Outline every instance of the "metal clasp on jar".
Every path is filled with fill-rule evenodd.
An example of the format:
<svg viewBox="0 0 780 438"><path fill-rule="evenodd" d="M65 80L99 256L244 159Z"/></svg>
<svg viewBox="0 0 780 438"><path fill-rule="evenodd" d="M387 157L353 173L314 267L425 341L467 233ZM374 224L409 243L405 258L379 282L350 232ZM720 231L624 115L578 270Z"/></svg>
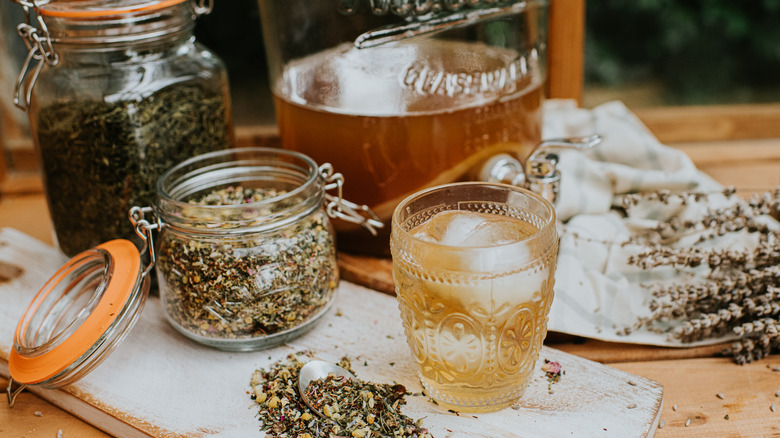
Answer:
<svg viewBox="0 0 780 438"><path fill-rule="evenodd" d="M58 64L59 58L55 50L47 27L40 13L40 5L45 4L50 0L29 0L11 0L23 6L25 22L17 25L17 33L23 40L28 49L28 53L16 81L13 99L14 104L22 110L29 110L32 90L45 62L52 67ZM32 67L32 76L28 79L28 72ZM33 14L37 25L33 25Z"/></svg>
<svg viewBox="0 0 780 438"><path fill-rule="evenodd" d="M13 408L17 397L28 385L26 384L21 384L14 390L14 383L19 383L10 378L9 380L8 386L6 390L9 408Z"/></svg>
<svg viewBox="0 0 780 438"><path fill-rule="evenodd" d="M330 163L325 163L319 167L319 172L326 184L324 188L325 192L324 196L326 212L332 218L342 220L360 225L376 237L378 228L383 228L384 224L381 220L368 206L355 204L343 198L343 189L344 179L342 173L335 173L333 167ZM336 189L336 195L329 194L327 191Z"/></svg>
<svg viewBox="0 0 780 438"><path fill-rule="evenodd" d="M524 166L518 159L506 154L500 154L493 157L484 164L479 175L479 179L490 182L500 182L526 188L540 195L555 205L559 194L561 174L557 167L559 160L558 152L566 149L584 151L596 147L602 140L602 136L594 134L589 136L544 140L538 145L527 159Z"/></svg>
<svg viewBox="0 0 780 438"><path fill-rule="evenodd" d="M144 253L149 253L149 263L142 273L142 277L148 275L156 263L156 257L153 236L153 231L158 230L162 228L162 223L152 207L143 207L133 206L129 212L129 218L133 226L136 233L141 239L144 244L144 248L142 249L140 254L143 260ZM146 218L149 214L149 219Z"/></svg>
<svg viewBox="0 0 780 438"><path fill-rule="evenodd" d="M213 0L191 0L191 3L193 10L197 16L206 15L210 14L213 10L214 5L213 4Z"/></svg>

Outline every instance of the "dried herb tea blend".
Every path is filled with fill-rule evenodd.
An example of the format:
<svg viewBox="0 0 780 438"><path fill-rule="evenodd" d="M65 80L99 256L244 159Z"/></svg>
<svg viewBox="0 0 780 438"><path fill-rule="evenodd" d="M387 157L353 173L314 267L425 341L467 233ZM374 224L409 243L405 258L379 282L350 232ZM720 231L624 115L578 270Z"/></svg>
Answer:
<svg viewBox="0 0 780 438"><path fill-rule="evenodd" d="M327 379L311 381L307 395L310 401L328 418L321 418L306 405L297 390L297 380L300 369L305 363L298 358L302 353L289 355L286 361L276 363L268 370L257 370L252 374L250 395L259 405L258 417L261 422L261 429L270 437L328 438L333 437L352 437L359 438L382 437L407 438L434 438L422 425L422 420L414 420L401 413L399 408L406 403L404 396L408 394L402 385L377 384L353 379L341 379L331 375ZM338 365L351 371L349 359L344 357Z"/></svg>
<svg viewBox="0 0 780 438"><path fill-rule="evenodd" d="M152 205L156 197L156 185L159 175L175 164L196 155L229 147L231 139L230 114L221 88L198 82L187 82L172 85L144 96L133 93L119 101L89 100L72 100L55 103L40 109L36 121L37 140L42 157L46 191L59 247L70 256L114 238L137 238L127 217L130 207Z"/></svg>
<svg viewBox="0 0 780 438"><path fill-rule="evenodd" d="M233 339L255 338L278 333L295 328L321 314L331 301L338 282L338 275L334 239L324 212L320 210L298 221L273 231L243 233L238 235L197 235L168 230L161 239L158 254L157 267L163 279L160 285L167 316L180 328L191 334L208 338ZM245 204L249 206L256 202L277 197L285 193L277 190L246 189L239 186L215 190L198 199L189 201L194 205L224 206ZM204 226L212 230L219 229L220 211L214 210L214 217L204 217ZM274 215L273 207L264 206L258 215Z"/></svg>

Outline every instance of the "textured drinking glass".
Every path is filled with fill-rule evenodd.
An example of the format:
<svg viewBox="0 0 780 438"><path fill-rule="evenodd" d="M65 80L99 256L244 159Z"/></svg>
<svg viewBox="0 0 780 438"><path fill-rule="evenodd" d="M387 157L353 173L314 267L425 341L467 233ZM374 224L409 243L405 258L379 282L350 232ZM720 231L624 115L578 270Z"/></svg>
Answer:
<svg viewBox="0 0 780 438"><path fill-rule="evenodd" d="M427 394L442 406L460 411L483 412L498 410L511 405L520 398L528 384L546 334L549 309L552 301L558 242L554 209L548 201L527 190L507 185L483 183L457 183L432 188L415 194L403 200L393 214L391 241L395 287L407 340L418 365L418 373Z"/></svg>

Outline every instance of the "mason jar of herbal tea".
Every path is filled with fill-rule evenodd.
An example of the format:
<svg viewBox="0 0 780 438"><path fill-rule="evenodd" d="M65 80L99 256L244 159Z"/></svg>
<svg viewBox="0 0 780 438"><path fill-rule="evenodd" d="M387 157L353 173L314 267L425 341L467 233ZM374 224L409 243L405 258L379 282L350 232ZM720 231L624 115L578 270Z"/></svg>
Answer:
<svg viewBox="0 0 780 438"><path fill-rule="evenodd" d="M130 239L140 244L126 215L132 205L151 205L156 198L155 183L164 170L190 157L232 146L233 138L227 74L223 63L213 52L196 42L193 33L196 17L211 10L208 2L189 0L72 0L50 1L14 0L25 8L27 22L19 25L19 32L28 44L30 51L17 84L15 103L28 111L33 138L40 153L46 194L58 245L63 252L71 256L114 238Z"/></svg>
<svg viewBox="0 0 780 438"><path fill-rule="evenodd" d="M358 212L360 208L340 198L342 177L327 164L319 166L309 157L296 152L267 148L236 148L202 155L183 162L162 174L157 187L157 199L154 209L160 229L156 254L156 264L161 302L168 321L182 334L203 344L226 350L253 350L274 346L306 332L330 307L339 278L334 232L329 217L342 218L358 223L371 230L383 224ZM336 191L336 196L325 191L332 189Z"/></svg>

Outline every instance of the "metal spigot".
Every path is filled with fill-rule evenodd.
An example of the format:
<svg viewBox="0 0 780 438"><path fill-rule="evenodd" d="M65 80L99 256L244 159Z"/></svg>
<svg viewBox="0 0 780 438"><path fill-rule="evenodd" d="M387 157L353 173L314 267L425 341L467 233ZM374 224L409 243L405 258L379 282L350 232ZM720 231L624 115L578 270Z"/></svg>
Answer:
<svg viewBox="0 0 780 438"><path fill-rule="evenodd" d="M602 141L602 136L594 134L587 136L545 140L538 145L526 160L524 165L517 159L507 154L499 154L489 159L483 166L479 176L481 180L492 182L500 182L526 188L540 195L555 205L557 201L560 188L560 172L557 167L559 157L557 152L568 149L585 151L594 148Z"/></svg>

